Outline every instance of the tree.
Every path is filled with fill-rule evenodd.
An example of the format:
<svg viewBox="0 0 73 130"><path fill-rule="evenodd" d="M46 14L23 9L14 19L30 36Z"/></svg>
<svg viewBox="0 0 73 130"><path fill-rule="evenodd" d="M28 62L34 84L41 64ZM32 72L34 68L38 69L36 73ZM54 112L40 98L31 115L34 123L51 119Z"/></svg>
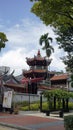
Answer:
<svg viewBox="0 0 73 130"><path fill-rule="evenodd" d="M36 2L35 2L31 10L31 12L32 12L36 15L47 25L53 25L54 27L58 27L63 25L68 26L72 26L73 24L73 0L30 0L33 1L38 1Z"/></svg>
<svg viewBox="0 0 73 130"><path fill-rule="evenodd" d="M59 43L59 48L63 48L66 53L67 51L70 55L73 51L73 26L66 28L63 26L58 30L57 28L57 32L55 31L58 36L57 39L58 45Z"/></svg>
<svg viewBox="0 0 73 130"><path fill-rule="evenodd" d="M41 46L43 42L45 44L43 48L41 49L46 50L46 53L47 57L51 57L50 56L53 50L54 53L54 49L50 44L51 41L52 43L52 38L50 37L48 37L48 33L45 34L40 37L39 43ZM48 62L47 64L47 80L48 78ZM50 76L49 79L50 81Z"/></svg>
<svg viewBox="0 0 73 130"><path fill-rule="evenodd" d="M53 89L55 90L44 91L43 93L45 98L46 96L48 102L51 102L50 101L51 98L52 100L51 104L52 102L53 104L54 98L55 96L55 99L58 103L58 108L61 107L61 102L60 102L62 99L62 106L64 110L65 108L65 104L66 104L66 110L68 107L68 102L67 101L71 98L73 98L73 92L69 92L65 90L61 89ZM56 103L55 105L56 102L54 102L54 109L56 109L56 105L55 107ZM49 103L47 103L49 104L51 103ZM53 105L52 104L52 106L53 106ZM65 103L65 102L66 102L66 103Z"/></svg>
<svg viewBox="0 0 73 130"><path fill-rule="evenodd" d="M40 18L46 25L50 25L54 27L54 30L58 37L57 36L57 41L59 45L59 48L63 48L66 53L67 51L67 56L63 58L63 62L66 64L68 69L71 70L73 69L73 64L72 66L73 62L73 0L30 0L33 1L38 1L36 2L35 2L31 10L31 12L32 12Z"/></svg>
<svg viewBox="0 0 73 130"><path fill-rule="evenodd" d="M67 65L67 70L71 71L72 73L73 71L73 26L66 28L63 26L59 29L61 30L57 30L56 34L58 35L57 40L58 45L59 43L59 48L63 48L65 52L67 52L66 56L62 58L63 62Z"/></svg>
<svg viewBox="0 0 73 130"><path fill-rule="evenodd" d="M5 42L9 41L8 40L6 36L3 32L0 32L0 52L2 47L3 49L5 46Z"/></svg>
<svg viewBox="0 0 73 130"><path fill-rule="evenodd" d="M47 57L51 57L50 56L53 50L54 53L54 50L52 46L51 47L50 42L52 42L52 38L50 37L48 37L48 33L45 34L40 37L39 43L41 46L43 42L45 44L43 48L41 49L46 50L46 53Z"/></svg>

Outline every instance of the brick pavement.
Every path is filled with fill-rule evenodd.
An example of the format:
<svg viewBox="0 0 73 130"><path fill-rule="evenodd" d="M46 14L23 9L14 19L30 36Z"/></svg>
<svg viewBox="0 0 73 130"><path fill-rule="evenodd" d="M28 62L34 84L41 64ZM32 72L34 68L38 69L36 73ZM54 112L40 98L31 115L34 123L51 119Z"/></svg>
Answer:
<svg viewBox="0 0 73 130"><path fill-rule="evenodd" d="M40 117L42 116L37 116L37 114L35 115L31 114L30 116L29 114L17 115L5 113L0 113L0 124L3 125L16 128L18 129L29 130L59 130L57 129L61 130L65 130L63 120L61 120L57 118L55 119L56 118L51 118L44 116Z"/></svg>

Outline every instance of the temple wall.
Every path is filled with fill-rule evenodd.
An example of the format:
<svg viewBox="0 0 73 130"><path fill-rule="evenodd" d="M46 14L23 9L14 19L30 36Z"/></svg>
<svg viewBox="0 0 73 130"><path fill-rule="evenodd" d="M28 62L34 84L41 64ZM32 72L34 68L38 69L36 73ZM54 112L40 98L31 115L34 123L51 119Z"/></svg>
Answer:
<svg viewBox="0 0 73 130"><path fill-rule="evenodd" d="M35 94L31 94L21 93L15 93L15 95L13 97L13 101L16 102L29 101L30 99L30 102L39 101L40 101L40 95L38 94L39 95ZM43 98L43 102L44 101L47 99Z"/></svg>

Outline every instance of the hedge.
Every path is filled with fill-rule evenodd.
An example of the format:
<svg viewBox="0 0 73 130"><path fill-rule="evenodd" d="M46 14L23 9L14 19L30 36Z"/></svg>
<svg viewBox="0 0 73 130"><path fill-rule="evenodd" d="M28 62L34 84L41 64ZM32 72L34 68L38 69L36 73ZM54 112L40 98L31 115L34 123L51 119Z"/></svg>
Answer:
<svg viewBox="0 0 73 130"><path fill-rule="evenodd" d="M64 117L64 122L65 130L73 130L73 115L69 115Z"/></svg>

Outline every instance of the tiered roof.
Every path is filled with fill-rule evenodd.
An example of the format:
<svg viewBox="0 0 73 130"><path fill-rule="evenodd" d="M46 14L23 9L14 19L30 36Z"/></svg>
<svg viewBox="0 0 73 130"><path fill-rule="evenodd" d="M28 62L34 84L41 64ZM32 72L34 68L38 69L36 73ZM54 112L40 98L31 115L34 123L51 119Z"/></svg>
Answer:
<svg viewBox="0 0 73 130"><path fill-rule="evenodd" d="M51 59L46 59L46 57L42 57L40 53L40 50L38 50L37 56L34 56L34 58L25 58L27 59L27 63L30 67L30 69L28 71L24 70L23 71L23 75L29 77L46 77L47 73L47 66L51 63Z"/></svg>
<svg viewBox="0 0 73 130"><path fill-rule="evenodd" d="M46 59L46 57L42 57L40 53L40 50L38 50L37 56L34 56L34 58L25 58L27 59L27 63L29 66L40 65L46 66L48 63L48 66L51 62L51 59Z"/></svg>

